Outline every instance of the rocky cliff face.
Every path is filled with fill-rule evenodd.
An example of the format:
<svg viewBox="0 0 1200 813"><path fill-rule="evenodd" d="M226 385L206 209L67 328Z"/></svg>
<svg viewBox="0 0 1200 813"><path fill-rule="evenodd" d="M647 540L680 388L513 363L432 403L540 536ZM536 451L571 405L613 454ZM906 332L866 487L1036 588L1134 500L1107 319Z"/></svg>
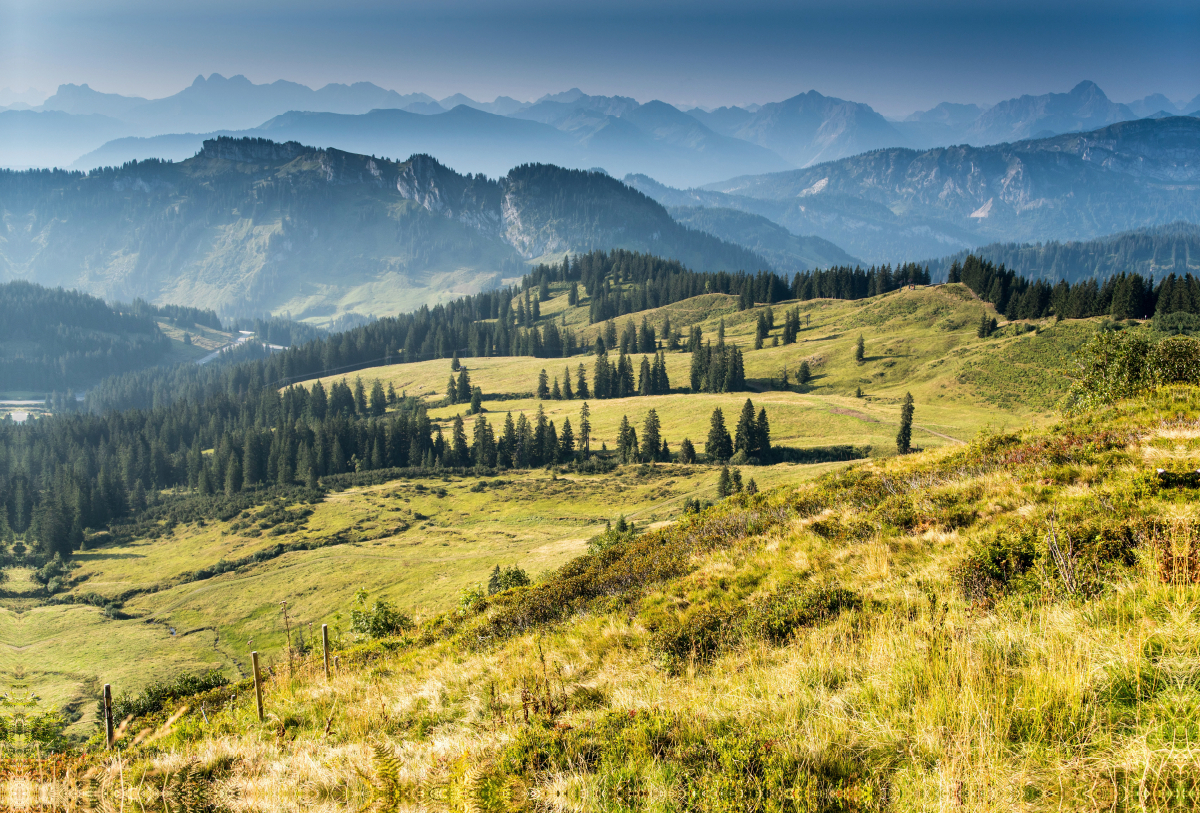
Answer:
<svg viewBox="0 0 1200 813"><path fill-rule="evenodd" d="M444 166L428 155L416 155L401 165L396 182L396 189L402 197L412 200L431 212L442 215L492 235L498 234L502 227L501 199L502 195L500 184L481 175L460 175Z"/></svg>

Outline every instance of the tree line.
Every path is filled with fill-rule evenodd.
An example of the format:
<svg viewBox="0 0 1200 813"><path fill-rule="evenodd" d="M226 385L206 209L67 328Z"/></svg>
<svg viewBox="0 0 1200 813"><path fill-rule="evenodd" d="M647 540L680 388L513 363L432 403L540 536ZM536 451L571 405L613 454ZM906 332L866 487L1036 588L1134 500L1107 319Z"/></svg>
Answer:
<svg viewBox="0 0 1200 813"><path fill-rule="evenodd" d="M114 307L95 297L76 291L45 287L25 281L15 281L0 285L0 383L1 390L30 390L36 392L82 388L104 377L157 363L170 347L170 341L159 329L150 312L136 307Z"/></svg>
<svg viewBox="0 0 1200 813"><path fill-rule="evenodd" d="M1032 281L1001 265L974 255L968 255L961 263L954 261L948 270L947 282L962 282L1009 319L1037 319L1053 315L1065 318L1084 318L1107 315L1116 319L1143 318L1180 313L1200 315L1200 280L1190 274L1169 274L1157 281L1137 273L1120 272L1101 281L1089 279L1073 283L1063 280L1053 284L1041 279Z"/></svg>

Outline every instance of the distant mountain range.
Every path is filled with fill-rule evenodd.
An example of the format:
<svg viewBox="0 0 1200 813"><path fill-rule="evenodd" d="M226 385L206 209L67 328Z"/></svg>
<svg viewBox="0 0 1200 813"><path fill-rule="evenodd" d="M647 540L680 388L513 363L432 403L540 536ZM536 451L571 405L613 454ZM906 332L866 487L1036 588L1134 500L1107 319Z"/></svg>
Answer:
<svg viewBox="0 0 1200 813"><path fill-rule="evenodd" d="M1147 278L1160 279L1170 274L1200 276L1200 224L1177 222L1162 226L1133 230L1086 241L1027 243L996 243L973 249L970 253L1012 270L1028 278L1055 282L1063 280L1073 283L1089 279L1102 280L1120 273L1136 272ZM928 261L933 279L944 280L951 263L964 260L968 252L964 252Z"/></svg>
<svg viewBox="0 0 1200 813"><path fill-rule="evenodd" d="M325 322L344 313L385 313L443 301L520 276L528 261L597 249L628 248L677 259L698 270L756 271L772 266L761 254L677 222L661 204L605 174L532 163L515 168L497 180L457 173L424 154L400 163L342 151L255 139L207 140L198 155L177 164L151 160L92 173L0 171L0 280L25 279L82 290L110 299L199 304L230 314L269 311ZM791 268L809 267L806 260L853 260L824 241L789 240L772 224L757 224L758 242ZM727 232L754 230L756 223L726 222Z"/></svg>
<svg viewBox="0 0 1200 813"><path fill-rule="evenodd" d="M153 100L99 92L86 85L64 85L38 108L0 110L1 160L5 166L68 166L85 169L151 157L181 160L194 154L206 138L231 134L290 139L351 151L397 156L431 151L460 171L502 174L520 161L546 161L577 168L603 167L613 175L647 174L668 185L695 186L740 175L781 171L886 148L905 147L919 149L956 144L983 145L1093 129L1121 121L1188 113L1200 107L1200 97L1180 107L1158 94L1126 105L1111 102L1093 82L1083 82L1069 92L1020 97L991 106L945 103L898 121L889 121L867 105L810 91L780 102L686 112L660 101L639 102L629 97L588 95L576 88L527 103L505 96L481 103L458 93L438 100L424 93L401 94L370 83L333 84L317 89L286 81L255 85L244 77L213 74L166 98ZM501 120L450 114L461 106ZM412 120L411 115L447 119L435 125ZM510 128L508 118L530 123L526 130Z"/></svg>
<svg viewBox="0 0 1200 813"><path fill-rule="evenodd" d="M671 189L645 176L627 176L626 182L668 206L700 206L742 210L766 217L796 234L816 234L871 263L942 255L995 241L1078 240L1185 219L1200 223L1200 118L1178 116L1125 122L1088 132L984 147L956 146L928 150L884 149L800 170L744 177L689 190Z"/></svg>

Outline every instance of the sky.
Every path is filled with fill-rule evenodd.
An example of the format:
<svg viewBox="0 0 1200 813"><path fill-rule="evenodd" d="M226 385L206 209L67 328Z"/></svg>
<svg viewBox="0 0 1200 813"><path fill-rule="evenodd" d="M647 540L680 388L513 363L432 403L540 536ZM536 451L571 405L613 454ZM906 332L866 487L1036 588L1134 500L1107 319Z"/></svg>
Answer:
<svg viewBox="0 0 1200 813"><path fill-rule="evenodd" d="M200 74L244 75L257 83L286 79L317 87L330 82L370 81L403 93L422 91L438 99L457 92L485 101L501 94L525 100L577 86L586 92L709 107L779 100L810 90L867 103L886 115L899 116L945 101L991 103L1023 94L1067 91L1081 80L1092 79L1115 101L1129 101L1159 92L1176 102L1200 95L1200 4L1194 0L1051 0L887 2L883 0L688 0L555 0L340 0L212 0L187 4L173 0L0 0L0 88L54 90L60 83L87 83L96 90L155 98L175 93Z"/></svg>

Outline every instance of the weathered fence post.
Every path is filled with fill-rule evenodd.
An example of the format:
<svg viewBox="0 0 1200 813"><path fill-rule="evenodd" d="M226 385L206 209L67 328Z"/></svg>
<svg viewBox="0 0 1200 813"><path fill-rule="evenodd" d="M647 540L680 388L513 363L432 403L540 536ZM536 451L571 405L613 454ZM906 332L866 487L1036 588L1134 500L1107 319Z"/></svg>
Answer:
<svg viewBox="0 0 1200 813"><path fill-rule="evenodd" d="M106 738L106 747L112 749L114 742L114 730L112 708L111 684L105 684L103 688L103 697L104 719Z"/></svg>
<svg viewBox="0 0 1200 813"><path fill-rule="evenodd" d="M264 713L262 689L262 680L259 666L258 651L252 651L251 655L253 671L253 677L256 696L257 712L259 721L264 722Z"/></svg>
<svg viewBox="0 0 1200 813"><path fill-rule="evenodd" d="M327 683L330 678L330 662L329 645L328 624L322 624L322 636L323 654L324 670Z"/></svg>

